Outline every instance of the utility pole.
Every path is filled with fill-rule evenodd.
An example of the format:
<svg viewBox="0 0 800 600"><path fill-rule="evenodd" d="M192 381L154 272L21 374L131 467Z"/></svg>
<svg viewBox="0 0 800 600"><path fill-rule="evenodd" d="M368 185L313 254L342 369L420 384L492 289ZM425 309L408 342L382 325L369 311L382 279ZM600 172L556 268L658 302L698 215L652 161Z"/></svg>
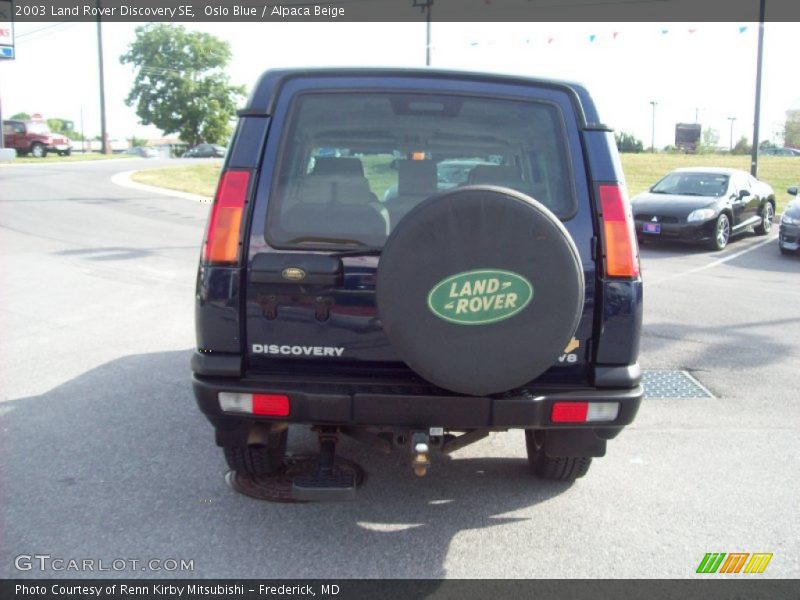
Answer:
<svg viewBox="0 0 800 600"><path fill-rule="evenodd" d="M651 153L655 153L655 115L656 107L658 103L655 101L650 101L652 108L652 123L651 146Z"/></svg>
<svg viewBox="0 0 800 600"><path fill-rule="evenodd" d="M101 18L99 15L100 11L100 0L97 0L98 13L97 24L98 57L99 71L100 102L101 122L101 152L104 154L111 154L111 149L109 145L106 126L105 95L104 78L103 51L102 39Z"/></svg>
<svg viewBox="0 0 800 600"><path fill-rule="evenodd" d="M763 45L765 14L765 0L760 0L759 21L759 30L757 60L756 87L753 138L751 153L751 175L757 178L758 168L759 135L760 115L761 86L762 74L763 50Z"/></svg>
<svg viewBox="0 0 800 600"><path fill-rule="evenodd" d="M733 131L734 121L738 118L734 117L728 117L728 118L730 122L730 147L729 149L732 153L733 147Z"/></svg>
<svg viewBox="0 0 800 600"><path fill-rule="evenodd" d="M426 13L426 66L430 66L431 60L431 18L432 6L435 0L412 0L412 7L421 7L421 11Z"/></svg>

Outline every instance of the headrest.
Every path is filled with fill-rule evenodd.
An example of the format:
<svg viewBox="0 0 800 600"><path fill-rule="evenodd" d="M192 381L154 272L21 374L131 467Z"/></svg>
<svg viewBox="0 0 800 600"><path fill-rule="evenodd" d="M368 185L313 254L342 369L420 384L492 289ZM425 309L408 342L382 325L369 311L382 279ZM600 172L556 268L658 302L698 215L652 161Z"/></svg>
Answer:
<svg viewBox="0 0 800 600"><path fill-rule="evenodd" d="M398 162L398 195L411 195L430 194L437 191L437 172L436 165L433 161L427 160L403 160Z"/></svg>
<svg viewBox="0 0 800 600"><path fill-rule="evenodd" d="M508 186L515 185L519 185L522 181L520 170L517 167L511 166L480 165L475 167L470 171L468 183L474 185L503 185Z"/></svg>
<svg viewBox="0 0 800 600"><path fill-rule="evenodd" d="M363 177L364 173L363 166L360 159L351 157L316 157L312 175L339 175Z"/></svg>
<svg viewBox="0 0 800 600"><path fill-rule="evenodd" d="M306 178L298 188L298 192L301 202L308 203L327 203L336 202L346 204L366 204L376 200L370 189L367 179L363 177L328 175L314 175Z"/></svg>

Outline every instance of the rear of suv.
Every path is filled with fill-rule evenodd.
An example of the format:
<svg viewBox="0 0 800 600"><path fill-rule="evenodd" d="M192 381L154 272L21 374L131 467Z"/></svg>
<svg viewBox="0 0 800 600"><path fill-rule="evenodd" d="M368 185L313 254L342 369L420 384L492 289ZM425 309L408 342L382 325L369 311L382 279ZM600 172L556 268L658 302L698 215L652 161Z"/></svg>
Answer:
<svg viewBox="0 0 800 600"><path fill-rule="evenodd" d="M338 436L348 435L386 451L406 451L417 475L426 473L432 452L450 453L495 431L523 429L532 472L546 479L572 480L585 475L593 458L605 455L606 443L634 420L642 395L637 359L642 315L642 286L633 223L612 131L601 123L589 93L579 84L495 75L426 70L321 69L267 71L258 82L240 117L222 172L208 223L197 280L196 309L197 349L191 361L196 402L213 425L230 467L244 477L261 477L283 473L289 424L309 425L319 434L320 452L314 471L294 476L294 496L299 499L333 499L353 496L354 475L338 467L334 455ZM442 175L455 163L469 170L454 182Z"/></svg>

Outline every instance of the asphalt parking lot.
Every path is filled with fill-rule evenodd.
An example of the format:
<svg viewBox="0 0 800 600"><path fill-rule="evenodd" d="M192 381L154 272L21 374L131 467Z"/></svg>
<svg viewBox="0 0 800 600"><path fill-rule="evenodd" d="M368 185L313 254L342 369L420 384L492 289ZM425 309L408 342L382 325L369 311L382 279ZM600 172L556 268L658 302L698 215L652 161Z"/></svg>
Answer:
<svg viewBox="0 0 800 600"><path fill-rule="evenodd" d="M342 443L341 454L362 465L368 477L355 503L328 505L267 504L234 493L225 483L225 462L190 392L188 360L193 346L193 281L208 204L117 186L109 180L113 172L140 167L141 161L0 167L0 224L4 259L0 262L0 362L0 449L0 574L4 577L93 577L100 573L17 570L15 557L38 553L66 559L191 560L195 577L438 577L690 578L706 552L773 552L765 577L800 577L800 520L798 514L800 451L798 385L800 350L800 258L780 255L775 237L744 235L719 254L688 246L647 244L641 249L645 287L645 320L640 359L645 370L687 370L714 395L710 398L646 398L635 423L610 444L607 456L595 461L587 477L572 485L539 481L527 474L522 433L499 433L435 462L426 478L415 478L403 455L386 456L352 442ZM135 568L99 574L130 577L182 577L186 572ZM314 439L300 429L291 431L290 449L297 454L313 450Z"/></svg>

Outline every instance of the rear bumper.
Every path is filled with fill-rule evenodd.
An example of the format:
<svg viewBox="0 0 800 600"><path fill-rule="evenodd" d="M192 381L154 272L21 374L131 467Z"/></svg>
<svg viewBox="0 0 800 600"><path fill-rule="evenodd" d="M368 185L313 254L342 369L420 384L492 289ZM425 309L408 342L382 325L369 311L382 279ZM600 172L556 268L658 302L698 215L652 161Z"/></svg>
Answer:
<svg viewBox="0 0 800 600"><path fill-rule="evenodd" d="M272 379L266 378L255 380L193 375L193 388L199 408L218 429L233 429L242 421L286 421L296 423L428 429L432 427L460 430L487 428L527 428L546 429L577 428L618 430L632 422L638 410L643 394L642 387L637 383L628 388L608 388L559 386L543 386L495 397L480 397L449 395L444 391L429 386L405 385L392 382L345 380L326 381L284 377ZM288 417L272 418L221 411L218 399L219 392L286 394L290 400L290 413ZM555 423L551 421L552 404L559 401L602 402L619 402L619 413L613 421L582 423Z"/></svg>

